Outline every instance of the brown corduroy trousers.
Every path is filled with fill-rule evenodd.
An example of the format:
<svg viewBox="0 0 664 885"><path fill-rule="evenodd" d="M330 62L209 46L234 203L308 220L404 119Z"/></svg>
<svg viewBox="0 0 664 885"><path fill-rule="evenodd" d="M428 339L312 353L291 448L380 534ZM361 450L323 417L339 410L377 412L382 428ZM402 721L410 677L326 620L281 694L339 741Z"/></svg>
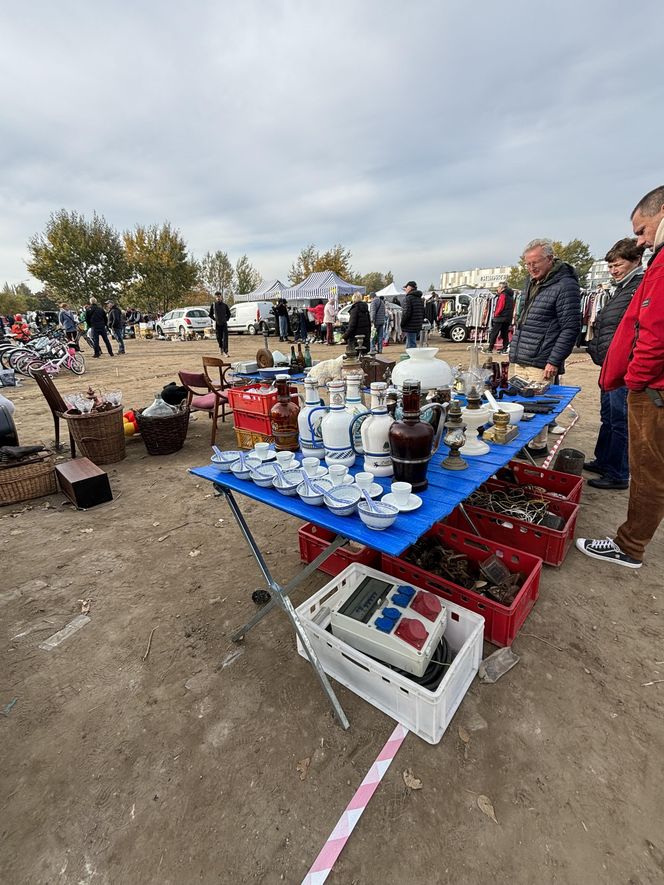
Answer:
<svg viewBox="0 0 664 885"><path fill-rule="evenodd" d="M630 391L628 395L629 456L630 470L630 486L627 520L619 527L615 541L624 553L638 560L642 560L644 551L664 518L664 407L657 407L645 391Z"/></svg>

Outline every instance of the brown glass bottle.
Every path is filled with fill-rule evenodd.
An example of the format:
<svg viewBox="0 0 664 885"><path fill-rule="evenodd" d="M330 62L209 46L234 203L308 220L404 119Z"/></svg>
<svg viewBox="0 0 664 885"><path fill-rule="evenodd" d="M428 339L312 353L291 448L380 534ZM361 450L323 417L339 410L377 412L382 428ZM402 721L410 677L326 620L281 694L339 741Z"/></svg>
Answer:
<svg viewBox="0 0 664 885"><path fill-rule="evenodd" d="M420 381L404 381L402 387L403 419L392 424L389 431L389 441L394 470L394 480L411 483L413 491L425 490L429 484L426 478L428 465L432 455L432 446L434 435L434 429L431 424L420 419Z"/></svg>
<svg viewBox="0 0 664 885"><path fill-rule="evenodd" d="M278 399L270 411L270 418L276 451L290 451L295 452L299 450L298 439L298 423L299 407L291 398L289 375L278 375L276 381Z"/></svg>

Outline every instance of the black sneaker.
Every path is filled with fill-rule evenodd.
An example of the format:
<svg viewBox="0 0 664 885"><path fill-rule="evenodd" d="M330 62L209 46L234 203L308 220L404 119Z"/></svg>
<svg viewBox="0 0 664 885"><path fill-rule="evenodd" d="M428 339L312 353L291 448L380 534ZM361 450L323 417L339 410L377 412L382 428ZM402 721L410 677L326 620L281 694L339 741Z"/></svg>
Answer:
<svg viewBox="0 0 664 885"><path fill-rule="evenodd" d="M590 539L578 538L575 543L578 550L588 556L596 559L603 560L630 568L637 569L641 567L642 562L633 558L622 552L618 545L611 538L601 539Z"/></svg>
<svg viewBox="0 0 664 885"><path fill-rule="evenodd" d="M534 459L542 459L548 456L549 452L548 447L540 448L533 448L529 445L525 447L525 451Z"/></svg>
<svg viewBox="0 0 664 885"><path fill-rule="evenodd" d="M596 461L590 461L583 464L583 470L601 475L604 473L603 469L598 465Z"/></svg>
<svg viewBox="0 0 664 885"><path fill-rule="evenodd" d="M629 482L627 481L616 480L605 476L601 476L595 479L590 479L586 482L588 486L593 488L605 490L625 490L629 488Z"/></svg>

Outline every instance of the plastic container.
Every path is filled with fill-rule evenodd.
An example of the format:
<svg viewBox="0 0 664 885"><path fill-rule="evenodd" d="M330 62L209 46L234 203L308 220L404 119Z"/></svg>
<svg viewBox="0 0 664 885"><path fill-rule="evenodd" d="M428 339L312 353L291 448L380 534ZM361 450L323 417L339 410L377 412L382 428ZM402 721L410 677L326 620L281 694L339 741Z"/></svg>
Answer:
<svg viewBox="0 0 664 885"><path fill-rule="evenodd" d="M233 409L233 415L234 425L236 429L245 430L270 436L272 435L271 423L269 418L262 415L249 412L245 412L238 409Z"/></svg>
<svg viewBox="0 0 664 885"><path fill-rule="evenodd" d="M381 567L384 572L398 578L401 582L419 586L478 614L485 618L484 639L498 646L510 645L528 616L538 597L542 565L542 560L537 557L469 533L452 526L438 523L424 537L434 536L445 546L465 555L479 564L493 554L499 558L511 572L521 572L525 577L523 584L510 606L506 606L479 593L469 590L422 569L404 559L382 554ZM460 521L464 517L459 511Z"/></svg>
<svg viewBox="0 0 664 885"><path fill-rule="evenodd" d="M270 435L248 430L240 429L236 427L235 432L237 448L240 449L253 449L257 442L274 442L274 438Z"/></svg>
<svg viewBox="0 0 664 885"><path fill-rule="evenodd" d="M521 462L513 460L505 467L496 472L496 479L503 480L507 470L511 470L519 486L532 485L545 489L547 494L562 498L572 503L580 504L583 487L583 480L577 476L553 470L540 468Z"/></svg>
<svg viewBox="0 0 664 885"><path fill-rule="evenodd" d="M579 506L565 501L548 498L547 502L551 513L561 517L565 520L565 527L560 531L499 514L466 504L468 514L483 539L488 539L500 544L505 544L516 549L541 558L545 564L558 567L562 564L573 541ZM461 512L457 507L445 520L447 525L465 529L469 524ZM492 485L490 480L487 485Z"/></svg>
<svg viewBox="0 0 664 885"><path fill-rule="evenodd" d="M377 567L381 561L379 552L364 545L361 550L355 551L346 547L340 547L319 567L320 571L332 576L336 576L349 565L354 563ZM306 523L299 529L298 536L301 560L306 563L310 563L327 548L335 537L333 532L310 523Z"/></svg>
<svg viewBox="0 0 664 885"><path fill-rule="evenodd" d="M331 594L348 584L354 589L368 575L385 580L385 574L367 566L354 564L344 570L297 609L302 625L325 672L336 680L429 743L435 744L439 742L477 673L482 656L483 630L484 623L482 617L450 602L446 603L448 611L448 622L444 636L456 656L435 692L425 689L376 660L354 649L328 631L329 616L320 611ZM298 638L298 653L306 659L306 653ZM312 620L318 615L316 623Z"/></svg>
<svg viewBox="0 0 664 885"><path fill-rule="evenodd" d="M225 392L228 397L231 408L235 411L238 410L245 413L250 413L269 418L271 408L277 401L277 394L276 390L270 390L264 393L249 392L247 388L229 388ZM296 392L291 391L291 398L295 403L299 404L299 399ZM249 388L255 390L257 385L254 381Z"/></svg>

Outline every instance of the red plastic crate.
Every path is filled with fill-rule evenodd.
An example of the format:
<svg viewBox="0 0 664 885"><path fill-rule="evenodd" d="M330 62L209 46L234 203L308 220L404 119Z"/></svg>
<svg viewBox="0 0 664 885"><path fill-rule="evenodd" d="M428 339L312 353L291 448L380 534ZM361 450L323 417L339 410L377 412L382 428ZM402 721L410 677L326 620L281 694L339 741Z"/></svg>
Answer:
<svg viewBox="0 0 664 885"><path fill-rule="evenodd" d="M266 435L272 435L271 420L267 417L249 412L245 412L234 408L233 413L234 425L236 429L257 432Z"/></svg>
<svg viewBox="0 0 664 885"><path fill-rule="evenodd" d="M503 481L507 470L511 470L519 486L532 485L544 488L548 494L553 494L571 503L580 504L583 487L583 479L578 476L532 466L526 463L512 460L506 467L496 472L496 479Z"/></svg>
<svg viewBox="0 0 664 885"><path fill-rule="evenodd" d="M541 558L546 565L561 566L573 541L578 514L579 505L549 497L547 501L551 513L561 516L565 521L564 530L556 530L492 512L466 503L465 508L482 538L493 540L498 543L507 544L515 549L523 551ZM470 526L461 511L457 507L445 520L446 524L464 530ZM486 485L491 486L493 481L488 481Z"/></svg>
<svg viewBox="0 0 664 885"><path fill-rule="evenodd" d="M344 547L340 547L321 565L320 570L331 576L336 576L348 566L354 563L362 564L372 567L379 568L380 553L367 546L356 552ZM336 535L332 532L308 522L300 528L298 534L301 560L306 563L310 563L327 548Z"/></svg>
<svg viewBox="0 0 664 885"><path fill-rule="evenodd" d="M464 554L471 560L483 561L493 554L500 558L512 572L520 572L525 575L524 583L510 606L506 606L424 570L405 560L385 554L381 558L381 570L405 583L411 583L430 591L484 617L485 621L484 638L496 645L503 646L511 644L527 617L538 596L542 562L540 558L476 536L439 522L424 537L437 537L442 545Z"/></svg>
<svg viewBox="0 0 664 885"><path fill-rule="evenodd" d="M276 390L263 394L248 391L257 387L257 383L252 383L249 388L230 388L226 391L231 407L234 411L238 410L244 413L249 413L269 418L271 408L277 401L277 394ZM295 403L299 405L299 400L295 386L291 385L291 398Z"/></svg>

